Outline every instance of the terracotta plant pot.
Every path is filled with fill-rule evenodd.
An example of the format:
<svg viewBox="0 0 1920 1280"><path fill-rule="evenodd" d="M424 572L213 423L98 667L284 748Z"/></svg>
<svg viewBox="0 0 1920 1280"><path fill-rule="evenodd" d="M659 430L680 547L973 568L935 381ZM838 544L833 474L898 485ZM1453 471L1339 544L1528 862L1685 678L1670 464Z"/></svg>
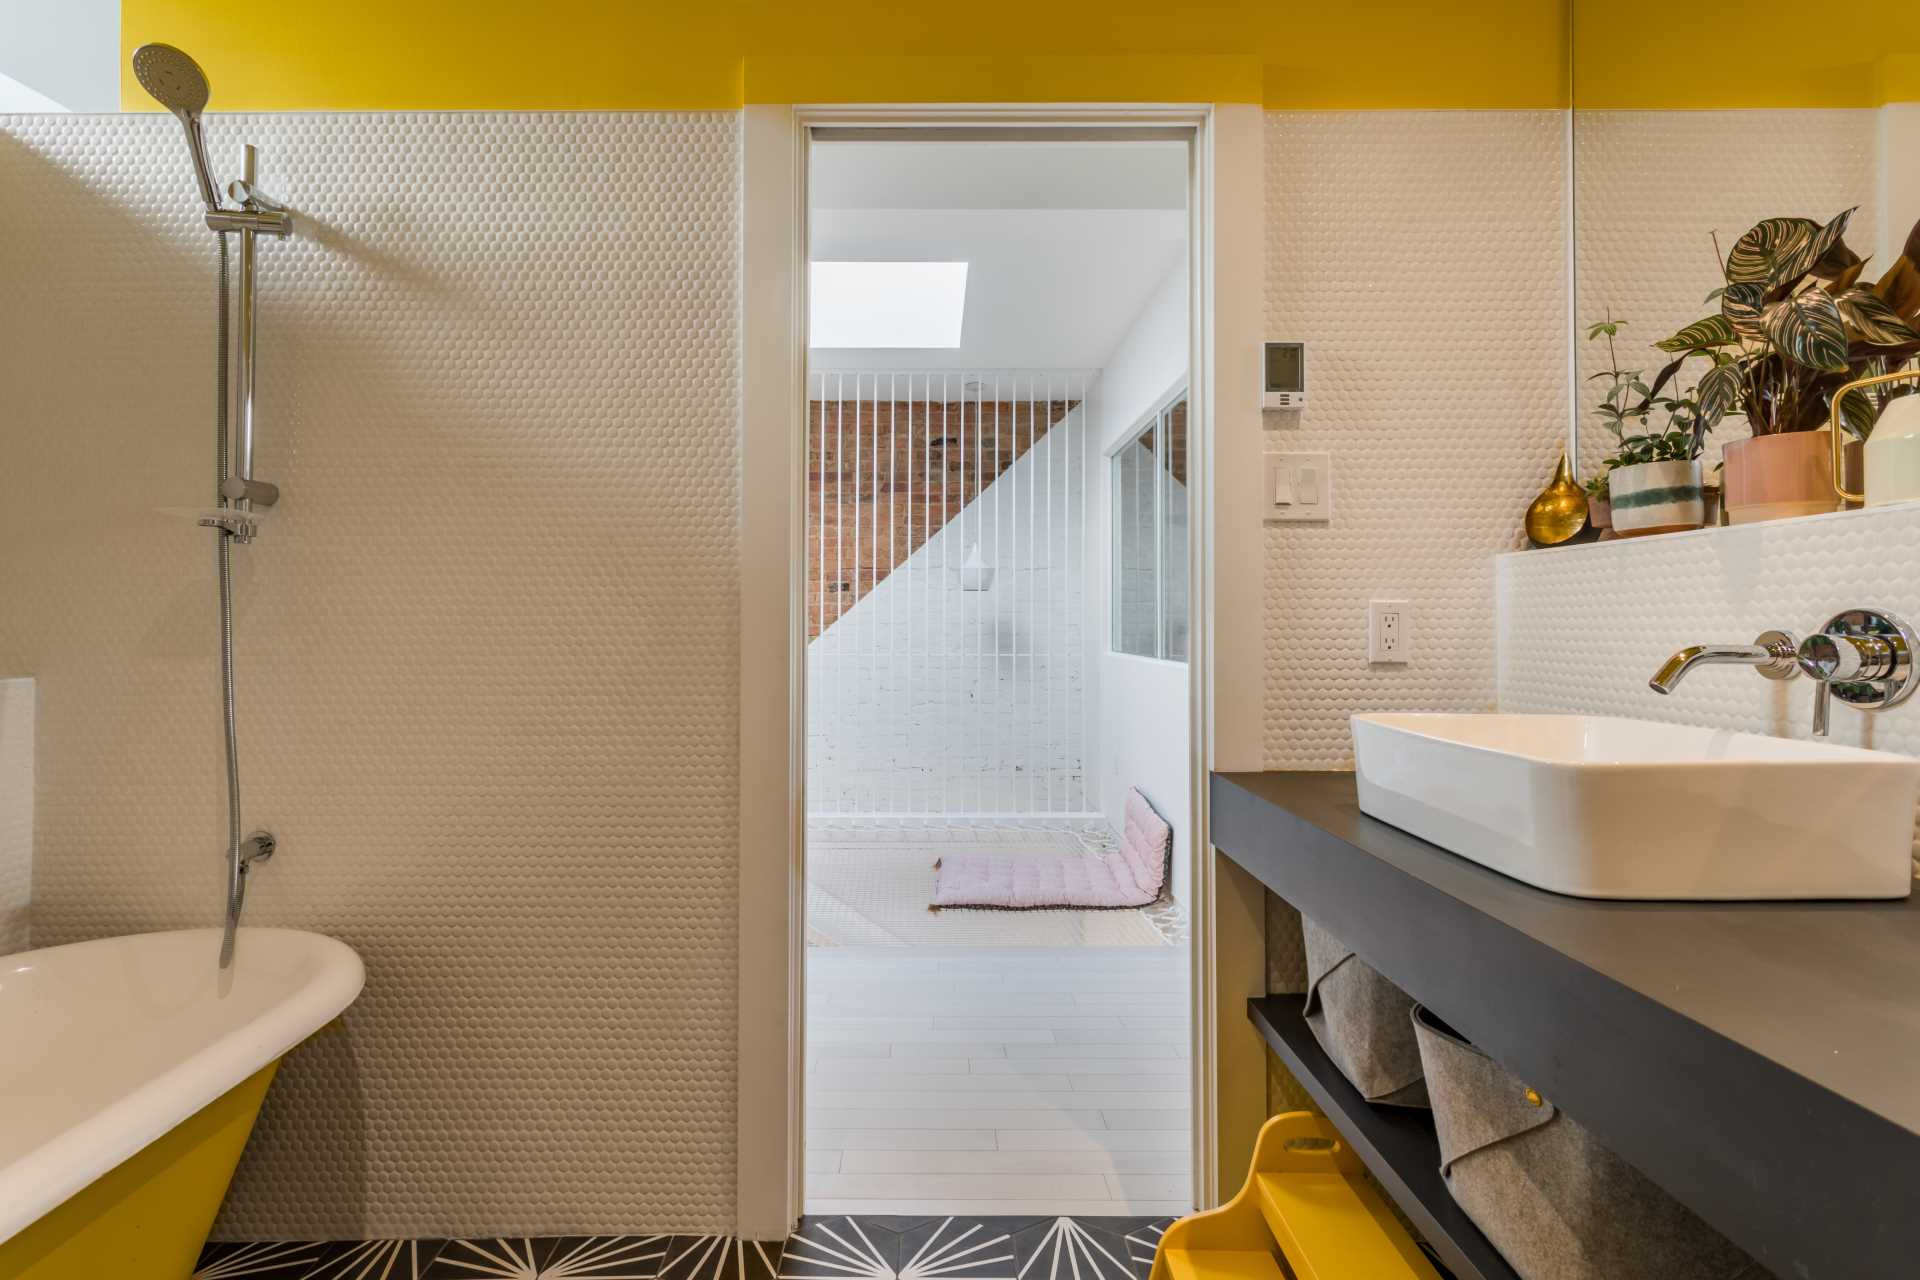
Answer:
<svg viewBox="0 0 1920 1280"><path fill-rule="evenodd" d="M1611 528L1611 509L1610 494L1590 495L1588 499L1589 525L1603 533Z"/></svg>
<svg viewBox="0 0 1920 1280"><path fill-rule="evenodd" d="M1701 468L1697 460L1642 463L1618 468L1610 473L1613 530L1622 537L1700 528L1705 521Z"/></svg>
<svg viewBox="0 0 1920 1280"><path fill-rule="evenodd" d="M1725 501L1729 524L1739 524L1835 511L1840 505L1831 483L1831 448L1828 430L1759 436L1725 445Z"/></svg>

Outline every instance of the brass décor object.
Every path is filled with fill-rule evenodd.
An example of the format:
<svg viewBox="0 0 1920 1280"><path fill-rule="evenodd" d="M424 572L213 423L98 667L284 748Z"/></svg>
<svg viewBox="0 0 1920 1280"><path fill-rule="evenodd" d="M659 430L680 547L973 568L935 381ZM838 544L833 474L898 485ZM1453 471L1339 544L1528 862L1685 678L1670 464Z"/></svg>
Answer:
<svg viewBox="0 0 1920 1280"><path fill-rule="evenodd" d="M1586 495L1576 482L1566 452L1563 448L1553 480L1529 505L1525 519L1525 533L1533 545L1543 547L1563 545L1578 538L1588 527L1589 511Z"/></svg>
<svg viewBox="0 0 1920 1280"><path fill-rule="evenodd" d="M1860 503L1866 502L1864 492L1858 493L1846 490L1843 480L1843 431L1841 406L1846 397L1855 391L1879 385L1902 381L1920 381L1920 369L1910 369L1856 380L1845 384L1835 391L1831 397L1832 411L1830 416L1833 489L1843 500Z"/></svg>

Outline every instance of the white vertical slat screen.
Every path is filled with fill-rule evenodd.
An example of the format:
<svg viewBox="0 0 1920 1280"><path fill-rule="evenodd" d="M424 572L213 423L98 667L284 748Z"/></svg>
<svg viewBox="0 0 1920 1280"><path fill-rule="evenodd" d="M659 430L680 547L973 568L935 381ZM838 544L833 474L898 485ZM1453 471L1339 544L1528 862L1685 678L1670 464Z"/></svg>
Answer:
<svg viewBox="0 0 1920 1280"><path fill-rule="evenodd" d="M809 376L808 809L815 817L938 819L1090 817L1097 808L1086 769L1086 618L1089 374L1082 372L848 371L816 371Z"/></svg>

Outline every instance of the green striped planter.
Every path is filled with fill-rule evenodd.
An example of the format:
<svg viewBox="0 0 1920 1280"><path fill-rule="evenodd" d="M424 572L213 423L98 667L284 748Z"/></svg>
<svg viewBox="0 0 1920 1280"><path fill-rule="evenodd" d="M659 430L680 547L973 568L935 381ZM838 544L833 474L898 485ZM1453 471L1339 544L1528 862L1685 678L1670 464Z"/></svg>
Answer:
<svg viewBox="0 0 1920 1280"><path fill-rule="evenodd" d="M1639 464L1616 469L1610 473L1612 520L1616 535L1623 537L1698 528L1705 523L1705 510L1700 463L1696 461L1670 461Z"/></svg>

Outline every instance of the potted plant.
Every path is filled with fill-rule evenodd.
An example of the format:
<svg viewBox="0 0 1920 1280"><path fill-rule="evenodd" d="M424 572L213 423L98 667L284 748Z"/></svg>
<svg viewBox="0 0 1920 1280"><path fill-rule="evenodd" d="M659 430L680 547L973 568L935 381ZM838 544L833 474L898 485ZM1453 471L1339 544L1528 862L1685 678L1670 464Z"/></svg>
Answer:
<svg viewBox="0 0 1920 1280"><path fill-rule="evenodd" d="M1608 460L1614 532L1621 537L1701 528L1707 520L1699 455L1706 430L1690 397L1668 402L1672 406L1667 428L1623 437L1620 452Z"/></svg>
<svg viewBox="0 0 1920 1280"><path fill-rule="evenodd" d="M1584 483L1588 498L1589 524L1598 531L1603 540L1612 532L1611 513L1610 471L1603 468L1600 473Z"/></svg>
<svg viewBox="0 0 1920 1280"><path fill-rule="evenodd" d="M1752 438L1726 445L1724 502L1732 524L1836 509L1828 422L1833 394L1848 382L1920 352L1920 290L1913 290L1910 260L1905 257L1873 288L1858 284L1865 263L1842 240L1852 209L1823 225L1801 218L1769 218L1739 238L1722 265L1723 285L1708 296L1720 309L1656 345L1678 357L1670 369L1695 356L1712 362L1697 384L1698 416L1709 429L1731 410L1745 414ZM1851 434L1866 435L1880 407L1870 396L1854 392L1838 406L1842 426Z"/></svg>
<svg viewBox="0 0 1920 1280"><path fill-rule="evenodd" d="M1638 372L1620 369L1614 339L1626 322L1609 318L1590 327L1588 339L1606 338L1610 367L1589 379L1606 382L1606 391L1596 410L1618 446L1597 483L1608 491L1611 527L1619 537L1698 528L1706 521L1699 457L1708 427L1700 411L1696 392L1663 394L1679 375L1688 355L1671 362L1649 387ZM1655 413L1665 415L1664 425L1654 429L1650 424Z"/></svg>

